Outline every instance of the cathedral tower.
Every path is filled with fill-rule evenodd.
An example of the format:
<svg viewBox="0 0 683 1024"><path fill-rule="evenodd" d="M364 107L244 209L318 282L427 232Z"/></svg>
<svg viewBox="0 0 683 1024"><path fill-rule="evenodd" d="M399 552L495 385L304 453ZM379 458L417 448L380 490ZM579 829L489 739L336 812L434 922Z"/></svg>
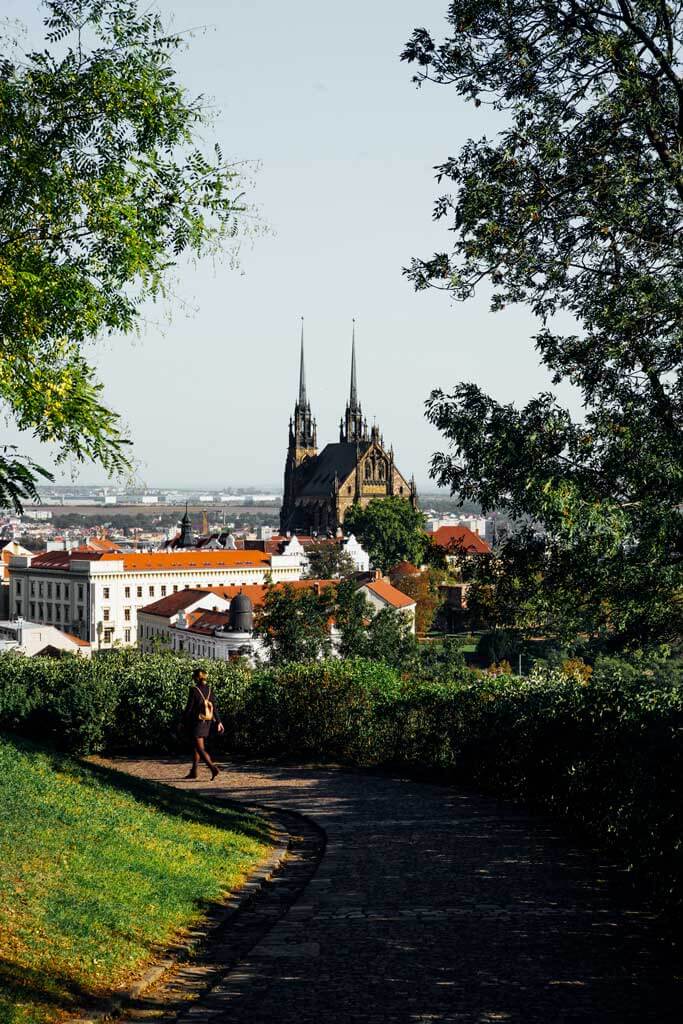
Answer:
<svg viewBox="0 0 683 1024"><path fill-rule="evenodd" d="M302 316L301 321L300 359L298 396L294 409L294 414L289 423L289 439L285 469L283 505L281 511L281 531L289 529L299 479L305 471L307 462L317 456L317 429L316 422L311 413L310 403L307 397L304 350L304 322Z"/></svg>
<svg viewBox="0 0 683 1024"><path fill-rule="evenodd" d="M358 398L357 385L355 341L355 320L354 318L352 332L352 347L350 393L344 417L340 423L340 443L354 443L368 441L367 421L363 419L361 406Z"/></svg>

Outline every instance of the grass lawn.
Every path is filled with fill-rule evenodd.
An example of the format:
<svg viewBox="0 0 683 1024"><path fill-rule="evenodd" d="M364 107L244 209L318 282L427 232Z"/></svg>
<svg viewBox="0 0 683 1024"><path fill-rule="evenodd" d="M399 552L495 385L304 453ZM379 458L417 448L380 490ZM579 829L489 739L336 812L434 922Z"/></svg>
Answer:
<svg viewBox="0 0 683 1024"><path fill-rule="evenodd" d="M136 974L153 956L153 945L164 944L201 916L202 909L231 890L266 853L269 839L264 822L187 794L83 764L15 739L0 735L0 1024L25 1024L58 1020L90 997L102 995Z"/></svg>

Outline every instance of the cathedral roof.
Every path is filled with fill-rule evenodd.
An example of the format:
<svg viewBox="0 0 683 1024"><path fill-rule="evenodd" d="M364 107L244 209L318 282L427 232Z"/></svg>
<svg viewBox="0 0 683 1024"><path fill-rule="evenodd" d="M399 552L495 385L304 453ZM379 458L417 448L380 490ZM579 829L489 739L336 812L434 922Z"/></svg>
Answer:
<svg viewBox="0 0 683 1024"><path fill-rule="evenodd" d="M300 493L305 496L329 495L336 475L341 483L356 468L357 450L362 454L371 447L370 442L362 442L357 445L355 442L340 442L327 445L321 452L315 461L315 467L312 475Z"/></svg>

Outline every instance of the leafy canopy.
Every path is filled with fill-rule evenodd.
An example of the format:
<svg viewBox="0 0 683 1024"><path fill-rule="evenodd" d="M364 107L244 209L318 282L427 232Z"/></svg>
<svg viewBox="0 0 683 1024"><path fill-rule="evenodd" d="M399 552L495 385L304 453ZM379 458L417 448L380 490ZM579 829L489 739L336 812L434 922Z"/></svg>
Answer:
<svg viewBox="0 0 683 1024"><path fill-rule="evenodd" d="M618 647L667 641L681 634L683 539L683 381L683 80L680 62L683 33L682 3L649 0L463 0L448 7L448 35L438 44L424 28L415 31L402 56L417 66L416 81L448 85L464 98L505 112L505 126L495 139L470 140L438 169L438 177L450 190L438 199L433 215L451 228L451 250L413 261L408 273L417 288L445 288L455 299L466 300L484 280L493 288L492 309L524 303L539 321L535 345L554 382L569 381L581 392L586 418L577 423L549 392L539 395L521 409L495 401L474 384L460 383L450 393L434 390L427 404L427 416L442 432L450 447L432 458L432 476L464 498L542 523L546 538L540 543L532 530L504 554L504 571L534 581L519 607L526 624L566 633L579 631Z"/></svg>
<svg viewBox="0 0 683 1024"><path fill-rule="evenodd" d="M320 540L309 546L306 553L309 559L309 568L307 576L312 579L321 579L344 578L352 575L355 571L355 565L350 555L335 541Z"/></svg>
<svg viewBox="0 0 683 1024"><path fill-rule="evenodd" d="M277 664L315 660L328 655L331 649L329 622L334 606L333 585L318 590L313 588L297 589L289 585L280 588L269 587L264 603L257 616L255 631L262 639L272 663Z"/></svg>
<svg viewBox="0 0 683 1024"><path fill-rule="evenodd" d="M101 402L101 390L85 351L87 343L104 333L129 333L138 325L143 304L164 294L171 269L181 255L214 251L236 234L244 206L239 190L240 170L226 163L217 145L208 157L197 144L205 119L201 98L191 98L177 80L171 58L182 43L180 35L167 33L156 13L139 9L136 0L44 0L48 48L14 57L8 39L0 63L0 401L20 428L32 430L39 440L55 444L58 458L93 459L113 473L129 465L119 417ZM36 498L36 479L50 474L5 447L0 458L0 506Z"/></svg>
<svg viewBox="0 0 683 1024"><path fill-rule="evenodd" d="M424 557L428 542L424 527L424 515L405 498L392 496L386 498L372 499L365 508L356 503L345 513L344 530L354 534L370 556L371 564L385 572L399 562L406 560L419 565Z"/></svg>

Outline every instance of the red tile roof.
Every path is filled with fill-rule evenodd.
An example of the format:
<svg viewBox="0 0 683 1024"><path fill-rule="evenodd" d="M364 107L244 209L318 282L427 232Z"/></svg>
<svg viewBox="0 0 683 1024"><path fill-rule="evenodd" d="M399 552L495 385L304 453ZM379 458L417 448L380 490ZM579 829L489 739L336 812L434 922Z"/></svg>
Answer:
<svg viewBox="0 0 683 1024"><path fill-rule="evenodd" d="M461 548L469 553L486 554L492 552L489 544L468 528L463 526L442 526L432 534L433 543L450 550Z"/></svg>
<svg viewBox="0 0 683 1024"><path fill-rule="evenodd" d="M396 608L405 608L414 606L416 603L414 599L404 594L399 590L383 580L376 580L365 585L367 589L374 593L386 603Z"/></svg>
<svg viewBox="0 0 683 1024"><path fill-rule="evenodd" d="M198 633L204 635L212 635L217 628L223 627L229 624L229 613L225 612L202 611L193 613L189 627L185 632Z"/></svg>
<svg viewBox="0 0 683 1024"><path fill-rule="evenodd" d="M43 552L32 559L31 568L63 569L68 571L71 560L114 561L122 561L126 572L158 572L178 570L190 570L243 568L248 569L269 567L271 563L270 555L260 551L199 551L149 552L145 553L133 552L96 552L82 547L69 552L63 551Z"/></svg>
<svg viewBox="0 0 683 1024"><path fill-rule="evenodd" d="M91 646L90 642L82 639L74 635L67 632L68 631L61 630L62 634L74 643L79 646L84 647L89 647Z"/></svg>
<svg viewBox="0 0 683 1024"><path fill-rule="evenodd" d="M266 584L246 584L219 587L187 588L162 598L139 609L139 613L152 614L167 618L189 606L202 597L211 594L221 597L229 602L240 593L250 598L254 609L263 605L268 588ZM281 581L271 585L277 590L287 586L296 590L305 589L314 589L319 592L323 587L338 586L339 580L307 580ZM202 613L199 608L196 613Z"/></svg>
<svg viewBox="0 0 683 1024"><path fill-rule="evenodd" d="M186 588L161 598L139 609L141 613L156 615L164 618L168 618L193 604L210 593L224 596L222 592L225 588Z"/></svg>
<svg viewBox="0 0 683 1024"><path fill-rule="evenodd" d="M123 561L125 571L159 571L191 569L250 568L270 566L270 554L258 551L232 551L228 550L212 551L188 551L110 554L101 555L101 561Z"/></svg>

